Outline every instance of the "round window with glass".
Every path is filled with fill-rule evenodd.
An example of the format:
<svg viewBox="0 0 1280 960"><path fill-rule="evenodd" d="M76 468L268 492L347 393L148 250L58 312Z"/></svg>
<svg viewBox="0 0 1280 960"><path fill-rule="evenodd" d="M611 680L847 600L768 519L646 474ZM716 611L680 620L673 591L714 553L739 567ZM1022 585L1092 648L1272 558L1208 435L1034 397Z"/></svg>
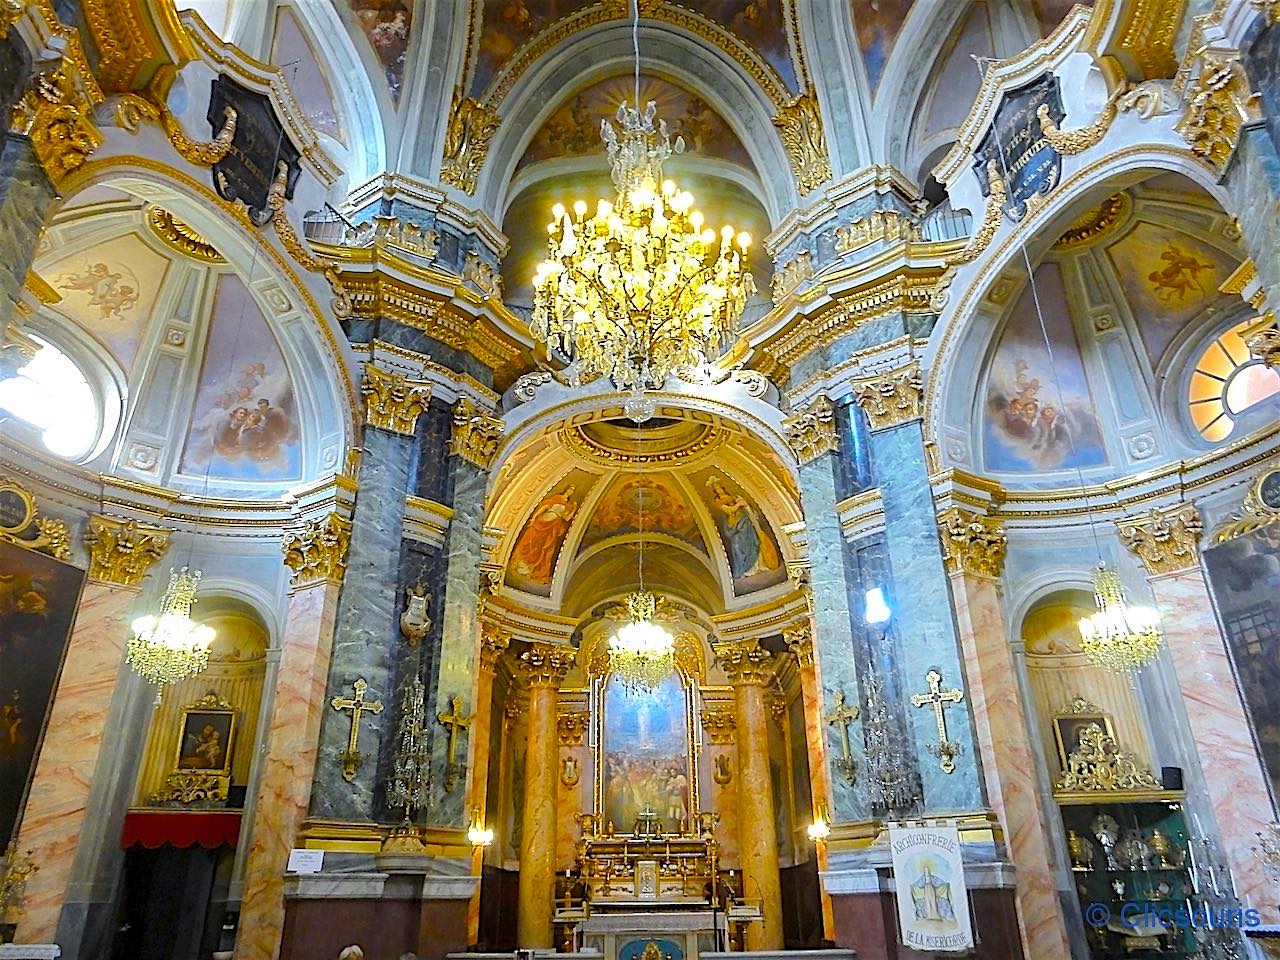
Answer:
<svg viewBox="0 0 1280 960"><path fill-rule="evenodd" d="M1242 331L1254 321L1246 321L1222 333L1204 351L1198 359L1188 387L1188 401L1192 422L1202 436L1212 442L1219 442L1231 435L1241 415L1280 391L1280 373L1251 354L1243 339Z"/></svg>
<svg viewBox="0 0 1280 960"><path fill-rule="evenodd" d="M102 418L97 397L83 371L71 358L48 341L31 336L38 349L30 360L11 375L0 380L0 423L14 419L34 430L45 447L56 455L74 460L84 460L92 454L102 432Z"/></svg>

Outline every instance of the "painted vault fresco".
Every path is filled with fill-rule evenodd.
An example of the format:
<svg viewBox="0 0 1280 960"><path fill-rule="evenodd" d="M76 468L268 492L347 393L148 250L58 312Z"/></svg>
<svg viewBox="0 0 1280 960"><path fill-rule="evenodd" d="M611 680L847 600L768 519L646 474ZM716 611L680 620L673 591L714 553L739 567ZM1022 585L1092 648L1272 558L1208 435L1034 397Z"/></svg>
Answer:
<svg viewBox="0 0 1280 960"><path fill-rule="evenodd" d="M471 96L479 97L524 42L557 21L592 5L596 0L484 0L483 17L470 89Z"/></svg>
<svg viewBox="0 0 1280 960"><path fill-rule="evenodd" d="M219 278L191 425L181 460L181 471L191 475L208 473L222 478L249 481L283 480L299 478L301 454L295 398L292 383L279 346L254 300L238 277L230 273Z"/></svg>
<svg viewBox="0 0 1280 960"><path fill-rule="evenodd" d="M406 0L349 0L350 7L373 48L384 69L386 79L394 99L398 100L405 66L405 59L412 22L412 4Z"/></svg>
<svg viewBox="0 0 1280 960"><path fill-rule="evenodd" d="M615 480L596 505L582 540L582 549L614 536L636 533L643 527L644 532L666 534L706 552L706 547L696 524L694 510L672 476L666 473L652 475L626 476Z"/></svg>
<svg viewBox="0 0 1280 960"><path fill-rule="evenodd" d="M1094 6L1094 0L1034 0L1034 5L1042 36L1048 36L1058 25L1075 5L1080 5L1091 8Z"/></svg>
<svg viewBox="0 0 1280 960"><path fill-rule="evenodd" d="M277 15L277 26L274 38L271 63L296 65L284 69L289 80L290 88L308 121L319 131L343 143L344 137L325 70L321 67L297 19L288 7L281 7Z"/></svg>
<svg viewBox="0 0 1280 960"><path fill-rule="evenodd" d="M682 5L694 10L721 26L753 48L775 71L791 91L799 92L799 85L787 40L787 33L783 10L783 0L684 0Z"/></svg>
<svg viewBox="0 0 1280 960"><path fill-rule="evenodd" d="M507 565L506 582L514 588L549 598L557 561L566 538L585 499L598 478L580 469L573 470L540 499L517 538Z"/></svg>
<svg viewBox="0 0 1280 960"><path fill-rule="evenodd" d="M717 470L710 469L690 474L688 479L710 512L722 540L732 576L734 593L741 595L772 586L785 580L786 572L780 549L767 520L758 506L739 485Z"/></svg>
<svg viewBox="0 0 1280 960"><path fill-rule="evenodd" d="M1071 325L1061 272L1057 264L1044 264L1035 273L1052 353L1051 363L1029 288L1024 290L1003 328L988 376L983 423L984 464L991 469L1013 472L1032 472L1102 465L1107 459L1077 341Z"/></svg>
<svg viewBox="0 0 1280 960"><path fill-rule="evenodd" d="M871 89L874 93L882 77L898 35L915 0L853 0L853 17L859 46L861 50Z"/></svg>

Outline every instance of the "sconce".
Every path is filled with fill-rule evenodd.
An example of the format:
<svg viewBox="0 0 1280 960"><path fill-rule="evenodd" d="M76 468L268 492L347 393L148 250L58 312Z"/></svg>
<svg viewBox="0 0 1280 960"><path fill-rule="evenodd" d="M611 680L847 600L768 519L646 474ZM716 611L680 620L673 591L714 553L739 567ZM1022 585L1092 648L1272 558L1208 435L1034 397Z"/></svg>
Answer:
<svg viewBox="0 0 1280 960"><path fill-rule="evenodd" d="M468 841L474 846L482 848L491 845L494 839L494 830L485 827L478 808L474 808L470 825L467 832Z"/></svg>
<svg viewBox="0 0 1280 960"><path fill-rule="evenodd" d="M830 835L831 830L825 809L820 807L814 820L806 829L809 840L817 846L824 844Z"/></svg>
<svg viewBox="0 0 1280 960"><path fill-rule="evenodd" d="M416 587L409 587L406 592L406 609L400 614L399 623L401 632L410 646L415 648L430 630L432 623L428 613L431 598L420 581Z"/></svg>

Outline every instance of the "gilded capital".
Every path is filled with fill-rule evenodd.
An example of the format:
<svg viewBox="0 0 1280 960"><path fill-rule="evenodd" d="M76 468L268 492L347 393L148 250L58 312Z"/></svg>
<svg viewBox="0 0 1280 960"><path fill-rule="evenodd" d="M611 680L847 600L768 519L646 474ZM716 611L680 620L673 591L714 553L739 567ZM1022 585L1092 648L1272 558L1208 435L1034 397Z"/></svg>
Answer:
<svg viewBox="0 0 1280 960"><path fill-rule="evenodd" d="M898 425L921 416L922 412L922 377L919 360L914 360L909 365L871 377L861 378L854 382L855 400L866 414L871 430L880 430Z"/></svg>
<svg viewBox="0 0 1280 960"><path fill-rule="evenodd" d="M814 667L814 650L811 625L807 623L784 630L783 637L790 651L796 658L801 668Z"/></svg>
<svg viewBox="0 0 1280 960"><path fill-rule="evenodd" d="M13 108L11 126L14 131L29 137L35 155L53 183L58 185L69 175L80 169L105 140L95 122L94 111L103 96L93 76L85 76L76 58L67 55L56 69L36 74L24 95Z"/></svg>
<svg viewBox="0 0 1280 960"><path fill-rule="evenodd" d="M589 724L589 714L583 710L559 714L557 718L557 733L560 744L564 746L577 746L583 743Z"/></svg>
<svg viewBox="0 0 1280 960"><path fill-rule="evenodd" d="M417 418L425 410L431 395L430 384L409 380L403 375L382 370L370 363L366 363L361 392L365 401L367 423L372 426L410 436L415 432Z"/></svg>
<svg viewBox="0 0 1280 960"><path fill-rule="evenodd" d="M765 685L772 677L775 658L769 651L762 647L758 639L747 639L717 644L713 648L718 664L728 677L729 681L733 686Z"/></svg>
<svg viewBox="0 0 1280 960"><path fill-rule="evenodd" d="M496 667L497 662L505 651L509 648L512 636L509 632L490 624L482 624L479 662L479 667L482 672L492 673Z"/></svg>
<svg viewBox="0 0 1280 960"><path fill-rule="evenodd" d="M292 582L296 585L318 582L323 580L340 581L343 577L351 530L351 522L335 512L319 521L307 521L302 527L286 533L282 545L284 561L293 571Z"/></svg>
<svg viewBox="0 0 1280 960"><path fill-rule="evenodd" d="M1190 67L1190 78L1182 92L1184 109L1174 129L1187 141L1192 152L1221 173L1225 170L1238 144L1245 125L1260 118L1259 96L1253 92L1238 50L1205 47L1195 58Z"/></svg>
<svg viewBox="0 0 1280 960"><path fill-rule="evenodd" d="M716 745L725 745L733 742L736 728L735 714L732 705L724 704L708 704L701 710L701 718L703 730L709 743Z"/></svg>
<svg viewBox="0 0 1280 960"><path fill-rule="evenodd" d="M1149 575L1154 576L1174 573L1196 566L1198 562L1198 546L1203 524L1193 503L1186 503L1166 509L1154 509L1150 513L1118 521L1121 537L1127 545L1141 560Z"/></svg>
<svg viewBox="0 0 1280 960"><path fill-rule="evenodd" d="M452 454L459 456L483 470L490 468L500 445L504 427L502 419L481 413L470 398L461 397L454 406L450 450Z"/></svg>
<svg viewBox="0 0 1280 960"><path fill-rule="evenodd" d="M782 107L773 121L783 142L800 194L807 194L832 177L832 173L822 120L815 91L811 88Z"/></svg>
<svg viewBox="0 0 1280 960"><path fill-rule="evenodd" d="M530 644L518 657L518 667L531 687L549 687L558 688L573 665L576 654L574 648L564 645L534 642Z"/></svg>
<svg viewBox="0 0 1280 960"><path fill-rule="evenodd" d="M995 519L954 507L941 512L938 517L939 527L945 563L949 572L987 578L998 578L1001 572L1006 552L1007 538L1003 526Z"/></svg>
<svg viewBox="0 0 1280 960"><path fill-rule="evenodd" d="M788 444L802 465L838 448L838 441L834 416L835 409L831 399L820 395L794 415L784 420L783 429Z"/></svg>
<svg viewBox="0 0 1280 960"><path fill-rule="evenodd" d="M140 582L153 564L163 555L169 543L171 533L166 529L139 523L134 520L123 521L100 515L90 517L85 539L90 555L89 579L124 586L134 586Z"/></svg>

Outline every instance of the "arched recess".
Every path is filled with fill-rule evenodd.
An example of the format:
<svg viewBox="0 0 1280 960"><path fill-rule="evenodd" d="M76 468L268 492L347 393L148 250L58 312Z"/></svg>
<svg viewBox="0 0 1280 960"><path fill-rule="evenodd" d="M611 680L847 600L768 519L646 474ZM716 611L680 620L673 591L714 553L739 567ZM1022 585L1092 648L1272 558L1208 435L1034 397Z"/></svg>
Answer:
<svg viewBox="0 0 1280 960"><path fill-rule="evenodd" d="M237 280L249 293L252 303L270 329L291 377L298 419L304 437L298 477L285 485L222 483L213 477L210 487L275 496L299 482L332 473L341 462L355 430L357 409L347 361L350 348L336 323L321 310L312 293L293 268L265 239L225 212L211 192L173 169L129 159L102 161L88 166L68 192L62 211L51 219L51 225L70 215L82 218L93 208L75 209L78 190L87 185L97 193L106 188L170 212L194 230L227 261L215 270ZM166 345L174 349L186 347L180 336L165 328L168 317L156 315L145 320L153 334L145 343L153 356ZM174 384L177 402L192 404L196 382L190 377ZM128 443L117 447L113 463L128 470ZM111 203L114 216L129 206ZM137 410L138 395L131 399L131 409ZM126 413L125 436L132 425ZM141 475L156 483L143 469Z"/></svg>
<svg viewBox="0 0 1280 960"><path fill-rule="evenodd" d="M799 199L785 150L772 121L777 106L725 52L708 47L707 41L669 26L659 29L641 24L640 41L644 69L699 93L728 123L750 153L763 188L762 200L773 224L797 205ZM522 74L501 105L502 124L494 136L476 194L482 207L498 215L507 208L511 178L531 138L570 94L595 81L632 70L631 28L620 23L601 26L588 47L567 38ZM546 90L567 91L566 97L546 98Z"/></svg>

